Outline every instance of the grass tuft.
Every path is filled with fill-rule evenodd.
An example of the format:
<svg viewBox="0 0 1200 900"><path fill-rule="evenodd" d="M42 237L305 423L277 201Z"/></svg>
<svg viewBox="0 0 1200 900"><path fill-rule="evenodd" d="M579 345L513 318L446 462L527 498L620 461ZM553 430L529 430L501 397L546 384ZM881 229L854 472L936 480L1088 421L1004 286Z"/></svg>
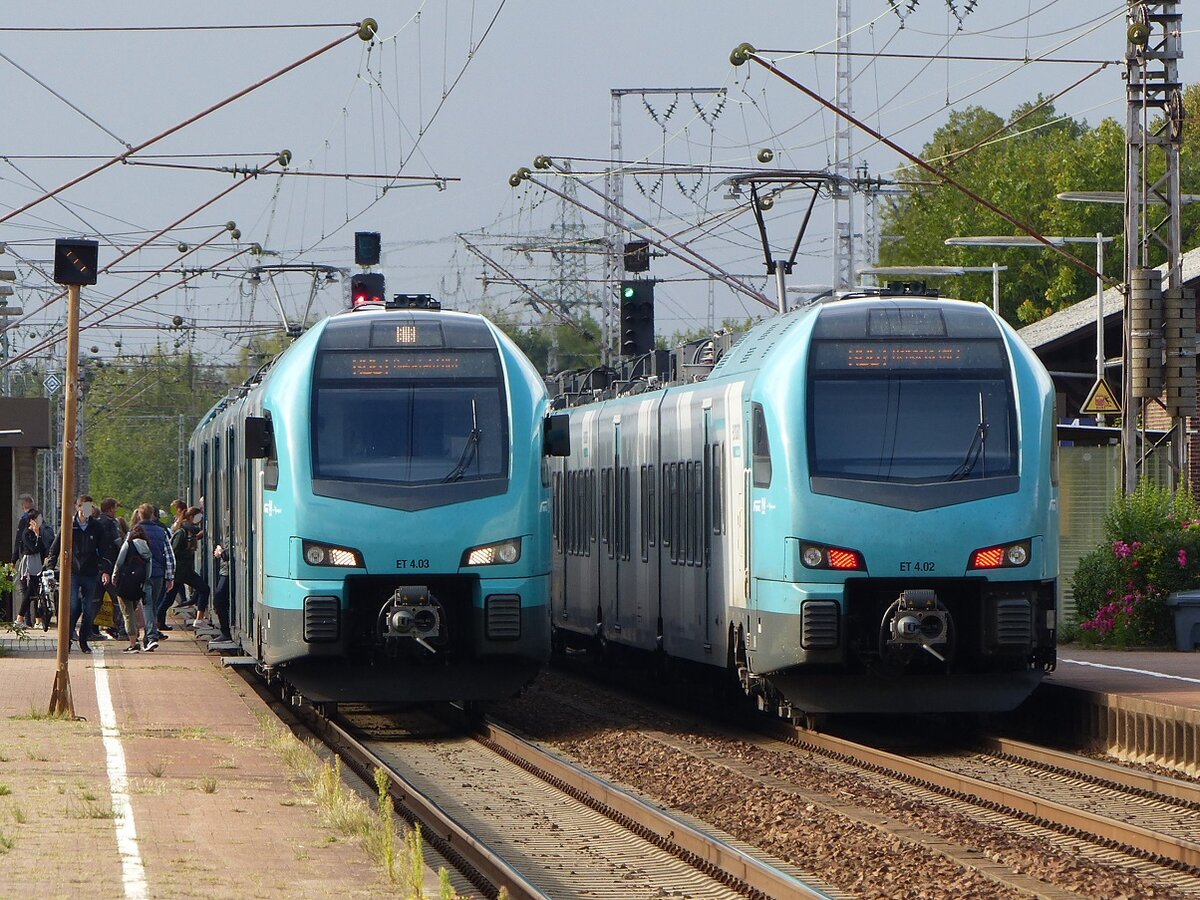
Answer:
<svg viewBox="0 0 1200 900"><path fill-rule="evenodd" d="M344 785L340 758L335 757L331 763L323 762L315 749L319 745L302 742L270 716L258 715L267 747L277 753L294 773L307 783L312 793L322 820L340 836L356 838L370 857L379 863L389 881L400 886L406 897L424 900L423 884L424 874L423 842L419 826L406 832L403 858L398 858L396 852L395 812L387 773L378 768L374 774L379 801L377 810L372 810L365 801ZM439 871L441 900L458 900L451 885L445 868ZM334 843L338 840L332 836L327 842Z"/></svg>
<svg viewBox="0 0 1200 900"><path fill-rule="evenodd" d="M200 783L200 790L207 794L212 794L216 792L218 784L217 779L212 777L205 777Z"/></svg>

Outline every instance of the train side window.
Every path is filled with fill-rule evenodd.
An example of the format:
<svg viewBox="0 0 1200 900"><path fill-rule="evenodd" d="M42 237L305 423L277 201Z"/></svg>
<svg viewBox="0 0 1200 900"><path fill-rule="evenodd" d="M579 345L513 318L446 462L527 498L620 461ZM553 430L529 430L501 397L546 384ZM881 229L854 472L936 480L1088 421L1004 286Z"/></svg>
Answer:
<svg viewBox="0 0 1200 900"><path fill-rule="evenodd" d="M581 536L583 532L582 507L582 476L580 472L572 472L569 476L570 480L569 495L571 506L570 529L570 545L572 553L577 556L581 554Z"/></svg>
<svg viewBox="0 0 1200 900"><path fill-rule="evenodd" d="M586 496L587 536L587 555L591 556L591 545L597 541L597 495L596 474L594 469L587 473Z"/></svg>
<svg viewBox="0 0 1200 900"><path fill-rule="evenodd" d="M648 510L648 544L652 548L658 544L658 496L656 480L656 469L652 465L646 467L649 484L648 500L647 504Z"/></svg>
<svg viewBox="0 0 1200 900"><path fill-rule="evenodd" d="M629 467L624 467L621 471L621 496L622 500L621 523L622 534L621 538L622 560L629 560L631 556L631 480Z"/></svg>
<svg viewBox="0 0 1200 900"><path fill-rule="evenodd" d="M687 482L687 463L677 463L676 468L675 503L676 501L675 527L674 531L678 562L685 564L688 560Z"/></svg>
<svg viewBox="0 0 1200 900"><path fill-rule="evenodd" d="M704 528L702 495L703 489L703 467L701 461L694 461L691 465L691 469L689 481L689 521L690 525L689 540L690 553L689 558L690 564L699 564L701 560L701 538Z"/></svg>
<svg viewBox="0 0 1200 900"><path fill-rule="evenodd" d="M611 470L606 468L601 471L600 500L600 543L610 545L611 509Z"/></svg>
<svg viewBox="0 0 1200 900"><path fill-rule="evenodd" d="M566 528L567 532L566 541L569 552L578 556L579 511L578 482L578 472L568 472L566 476L567 488L566 498L568 503Z"/></svg>
<svg viewBox="0 0 1200 900"><path fill-rule="evenodd" d="M676 549L674 543L674 462L662 463L662 544L671 548L671 563L676 562Z"/></svg>
<svg viewBox="0 0 1200 900"><path fill-rule="evenodd" d="M681 547L682 551L681 555L685 563L690 564L694 561L694 540L693 533L694 529L693 512L691 497L694 486L694 469L692 461L688 461L683 465L681 484L681 518L682 522Z"/></svg>
<svg viewBox="0 0 1200 900"><path fill-rule="evenodd" d="M757 487L770 487L772 476L772 468L769 441L762 404L752 403L753 473L753 484Z"/></svg>
<svg viewBox="0 0 1200 900"><path fill-rule="evenodd" d="M647 562L649 558L649 531L650 509L649 478L650 466L642 465L639 472L639 540L641 561Z"/></svg>
<svg viewBox="0 0 1200 900"><path fill-rule="evenodd" d="M721 456L723 444L712 444L711 453L711 476L712 494L711 499L712 533L718 535L723 533L722 479Z"/></svg>
<svg viewBox="0 0 1200 900"><path fill-rule="evenodd" d="M560 528L561 524L560 508L562 503L561 482L561 474L556 472L552 475L552 483L553 499L551 508L552 514L552 530L555 552L561 554L562 550L562 545Z"/></svg>

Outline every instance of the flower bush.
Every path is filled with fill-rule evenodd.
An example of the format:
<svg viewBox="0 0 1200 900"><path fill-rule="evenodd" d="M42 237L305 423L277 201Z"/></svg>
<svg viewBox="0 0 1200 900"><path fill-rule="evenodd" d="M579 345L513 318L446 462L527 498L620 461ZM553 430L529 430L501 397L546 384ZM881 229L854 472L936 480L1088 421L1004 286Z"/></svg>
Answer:
<svg viewBox="0 0 1200 900"><path fill-rule="evenodd" d="M1186 489L1176 492L1144 482L1130 495L1118 498L1105 518L1105 541L1080 560L1072 582L1081 636L1085 641L1123 647L1169 644L1173 643L1173 616L1165 601L1168 595L1177 591L1200 588L1200 507Z"/></svg>

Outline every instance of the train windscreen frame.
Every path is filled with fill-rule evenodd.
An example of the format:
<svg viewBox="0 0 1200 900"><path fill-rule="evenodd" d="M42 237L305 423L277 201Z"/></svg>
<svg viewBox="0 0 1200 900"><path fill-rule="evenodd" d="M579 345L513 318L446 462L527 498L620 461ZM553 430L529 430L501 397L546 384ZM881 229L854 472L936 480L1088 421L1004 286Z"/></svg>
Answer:
<svg viewBox="0 0 1200 900"><path fill-rule="evenodd" d="M858 497L862 490L847 485L867 483L895 488L876 495L888 505L933 505L1015 490L1020 471L1016 407L1010 363L1001 338L908 337L896 340L874 340L870 338L814 339L809 362L808 417L809 473L817 492ZM904 486L932 487L939 496L927 494L919 501L904 497Z"/></svg>
<svg viewBox="0 0 1200 900"><path fill-rule="evenodd" d="M409 349L319 350L314 373L311 440L314 493L415 510L504 492L507 487L510 442L507 399L498 352L494 349L413 348Z"/></svg>

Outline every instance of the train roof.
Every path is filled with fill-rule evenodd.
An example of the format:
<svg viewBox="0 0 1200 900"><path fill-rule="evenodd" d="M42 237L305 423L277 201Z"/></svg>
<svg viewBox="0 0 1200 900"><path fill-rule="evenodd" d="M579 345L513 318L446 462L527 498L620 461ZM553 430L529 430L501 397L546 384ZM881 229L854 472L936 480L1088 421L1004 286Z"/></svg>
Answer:
<svg viewBox="0 0 1200 900"><path fill-rule="evenodd" d="M333 315L326 320L317 345L322 349L377 347L404 345L416 348L445 349L478 349L495 348L497 343L493 326L484 318L476 314L417 308L392 309L377 307L352 310Z"/></svg>
<svg viewBox="0 0 1200 900"><path fill-rule="evenodd" d="M759 370L780 344L787 342L816 317L816 321L812 326L816 337L835 339L873 339L885 337L943 337L960 338L1001 336L997 320L988 307L978 303L947 299L900 295L864 296L860 295L815 303L763 322L748 331L718 362L709 377L714 378Z"/></svg>

